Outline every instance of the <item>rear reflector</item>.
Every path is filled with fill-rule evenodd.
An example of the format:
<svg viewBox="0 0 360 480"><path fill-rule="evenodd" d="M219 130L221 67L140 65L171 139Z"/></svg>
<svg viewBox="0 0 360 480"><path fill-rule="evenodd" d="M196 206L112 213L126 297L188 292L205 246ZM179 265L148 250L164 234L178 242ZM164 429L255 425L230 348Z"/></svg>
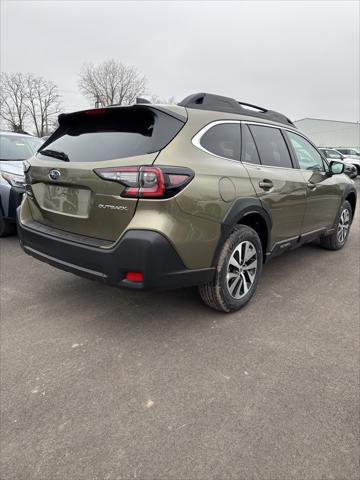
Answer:
<svg viewBox="0 0 360 480"><path fill-rule="evenodd" d="M140 272L127 272L125 276L125 280L136 283L142 283L143 281L143 274Z"/></svg>

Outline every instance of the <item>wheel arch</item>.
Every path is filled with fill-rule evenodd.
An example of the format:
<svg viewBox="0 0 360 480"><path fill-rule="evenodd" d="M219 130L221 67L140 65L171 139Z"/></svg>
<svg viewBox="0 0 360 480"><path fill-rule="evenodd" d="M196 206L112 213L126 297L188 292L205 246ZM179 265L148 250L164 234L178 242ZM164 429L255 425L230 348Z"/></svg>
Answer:
<svg viewBox="0 0 360 480"><path fill-rule="evenodd" d="M271 212L257 197L243 197L236 200L229 209L221 225L221 232L217 247L216 247L213 259L213 265L216 265L220 252L226 240L230 233L236 225L246 225L254 229L258 234L262 244L263 250L263 262L265 262L266 254L269 250L271 235L272 221Z"/></svg>
<svg viewBox="0 0 360 480"><path fill-rule="evenodd" d="M345 200L349 202L351 206L352 212L352 218L354 218L355 211L356 207L356 203L357 199L355 191L351 191L345 196Z"/></svg>

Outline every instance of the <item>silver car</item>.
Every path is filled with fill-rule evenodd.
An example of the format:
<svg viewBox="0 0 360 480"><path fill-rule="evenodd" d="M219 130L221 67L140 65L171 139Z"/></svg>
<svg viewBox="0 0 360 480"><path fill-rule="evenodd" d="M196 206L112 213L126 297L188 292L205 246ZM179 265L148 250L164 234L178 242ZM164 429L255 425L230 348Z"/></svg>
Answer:
<svg viewBox="0 0 360 480"><path fill-rule="evenodd" d="M0 132L0 237L6 236L15 233L16 229L16 208L20 205L24 191L24 178L22 161L34 155L34 154L42 144L43 140L30 135L7 132Z"/></svg>
<svg viewBox="0 0 360 480"><path fill-rule="evenodd" d="M327 159L331 161L332 160L339 161L347 165L353 166L357 169L356 170L357 175L360 175L360 158L358 157L350 157L345 155L341 153L337 150L333 148L328 148L322 147L318 149L324 154Z"/></svg>
<svg viewBox="0 0 360 480"><path fill-rule="evenodd" d="M340 147L342 148L336 148L336 150L347 157L354 158L360 160L360 149L356 148L346 148Z"/></svg>

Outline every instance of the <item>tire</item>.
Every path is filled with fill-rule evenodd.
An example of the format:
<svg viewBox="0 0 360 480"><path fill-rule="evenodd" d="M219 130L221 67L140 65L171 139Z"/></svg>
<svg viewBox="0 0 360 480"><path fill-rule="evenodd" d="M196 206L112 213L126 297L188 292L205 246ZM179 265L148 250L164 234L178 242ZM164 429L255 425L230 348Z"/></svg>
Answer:
<svg viewBox="0 0 360 480"><path fill-rule="evenodd" d="M348 201L344 201L340 209L336 220L335 229L332 234L327 236L320 239L320 245L324 248L330 250L338 250L342 248L345 244L347 240L349 233L352 220L352 209L350 204ZM343 231L344 235L341 235Z"/></svg>
<svg viewBox="0 0 360 480"><path fill-rule="evenodd" d="M3 215L0 211L0 237L5 237L11 235L13 235L16 231L16 225L8 222L4 219Z"/></svg>
<svg viewBox="0 0 360 480"><path fill-rule="evenodd" d="M261 275L263 259L262 245L259 237L255 230L245 225L238 225L231 233L225 243L221 251L216 268L214 279L209 283L199 286L199 293L205 304L214 309L224 312L229 312L239 310L251 299L255 292ZM244 268L244 265L248 267L251 265L254 268ZM245 260L240 263L241 258Z"/></svg>

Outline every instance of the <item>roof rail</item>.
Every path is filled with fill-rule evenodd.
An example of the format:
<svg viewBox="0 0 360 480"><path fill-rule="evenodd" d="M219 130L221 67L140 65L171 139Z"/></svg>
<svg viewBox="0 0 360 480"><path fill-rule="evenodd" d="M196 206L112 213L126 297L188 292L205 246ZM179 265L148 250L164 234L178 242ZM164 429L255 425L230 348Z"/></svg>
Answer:
<svg viewBox="0 0 360 480"><path fill-rule="evenodd" d="M292 121L283 114L244 102L240 102L232 98L208 93L199 93L190 95L177 104L184 107L205 110L211 110L223 112L239 114L247 116L253 116L258 118L262 118L289 125L296 128Z"/></svg>

